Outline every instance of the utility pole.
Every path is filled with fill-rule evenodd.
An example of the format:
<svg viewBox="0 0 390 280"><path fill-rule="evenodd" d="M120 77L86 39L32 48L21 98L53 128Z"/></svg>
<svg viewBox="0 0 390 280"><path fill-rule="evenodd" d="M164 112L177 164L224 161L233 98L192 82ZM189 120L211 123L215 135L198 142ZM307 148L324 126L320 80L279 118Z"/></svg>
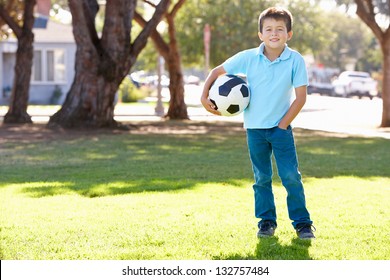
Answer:
<svg viewBox="0 0 390 280"><path fill-rule="evenodd" d="M157 104L155 108L155 114L158 116L164 116L164 109L162 101L162 91L161 78L164 67L164 61L163 57L159 55L157 59L157 74L158 78L157 89Z"/></svg>
<svg viewBox="0 0 390 280"><path fill-rule="evenodd" d="M211 30L209 24L206 24L204 27L204 42L205 60L205 65L204 72L205 78L204 76L205 80L207 76L209 71L209 63L210 57L209 59L210 49Z"/></svg>

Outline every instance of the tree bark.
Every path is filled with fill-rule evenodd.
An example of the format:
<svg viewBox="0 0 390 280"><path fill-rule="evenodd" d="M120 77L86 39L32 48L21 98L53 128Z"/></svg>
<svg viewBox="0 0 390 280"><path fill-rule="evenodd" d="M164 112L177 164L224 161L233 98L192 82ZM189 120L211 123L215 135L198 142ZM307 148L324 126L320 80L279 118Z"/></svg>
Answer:
<svg viewBox="0 0 390 280"><path fill-rule="evenodd" d="M167 16L169 38L170 38L169 44L169 48L168 53L163 57L167 62L170 81L169 87L170 93L170 99L168 111L166 117L170 119L189 119L184 97L184 80L181 63L181 58L178 44L176 38L176 31L175 29L174 18L170 15Z"/></svg>
<svg viewBox="0 0 390 280"><path fill-rule="evenodd" d="M34 22L33 10L36 3L36 0L26 0L23 15L23 24L20 28L11 18L7 18L6 21L12 29L18 40L18 45L16 55L16 61L14 71L15 72L10 101L8 111L4 117L3 122L9 124L17 124L32 123L31 117L27 112L31 76L33 60L33 46L34 36L32 29Z"/></svg>
<svg viewBox="0 0 390 280"><path fill-rule="evenodd" d="M65 128L84 127L98 128L103 127L116 127L120 125L114 119L115 95L123 78L128 74L138 55L144 46L151 31L156 27L169 4L169 0L162 0L157 7L154 15L131 45L130 28L136 5L136 0L117 0L107 1L105 21L102 35L99 39L94 23L97 5L96 0L69 0L69 5L72 15L73 32L77 46L75 70L75 77L70 90L61 109L50 118L48 125L50 127L60 126Z"/></svg>
<svg viewBox="0 0 390 280"><path fill-rule="evenodd" d="M381 45L382 50L384 59L383 66L383 72L382 93L382 100L383 104L382 115L381 127L390 127L390 32L387 32L387 36L386 37Z"/></svg>

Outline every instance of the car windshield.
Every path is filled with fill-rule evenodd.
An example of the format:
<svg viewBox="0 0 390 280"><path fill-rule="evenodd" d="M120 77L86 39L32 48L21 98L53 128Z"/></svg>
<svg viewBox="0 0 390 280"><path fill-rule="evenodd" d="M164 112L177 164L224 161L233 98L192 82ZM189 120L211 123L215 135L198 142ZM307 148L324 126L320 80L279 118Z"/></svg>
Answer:
<svg viewBox="0 0 390 280"><path fill-rule="evenodd" d="M358 78L369 78L369 76L364 74L350 74L347 76L351 77Z"/></svg>

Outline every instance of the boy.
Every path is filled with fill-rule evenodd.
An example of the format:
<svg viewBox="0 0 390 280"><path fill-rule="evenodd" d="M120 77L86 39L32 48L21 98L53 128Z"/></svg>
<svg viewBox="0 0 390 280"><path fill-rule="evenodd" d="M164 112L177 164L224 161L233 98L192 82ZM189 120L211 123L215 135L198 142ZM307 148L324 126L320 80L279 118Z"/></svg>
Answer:
<svg viewBox="0 0 390 280"><path fill-rule="evenodd" d="M306 206L304 191L299 170L293 134L290 124L305 104L308 82L306 66L302 57L299 53L289 48L286 43L292 38L292 16L288 10L272 7L260 13L258 38L262 41L259 47L242 51L227 60L212 70L206 79L202 94L201 101L206 110L216 115L220 115L208 97L209 88L218 76L228 73L245 75L250 89L250 104L244 112L244 128L246 129L248 149L254 175L255 182L253 186L255 202L255 216L260 219L258 225L259 229L257 237L266 237L273 236L277 226L275 204L272 189L272 171L271 156L272 152L275 158L279 175L283 184L287 191L287 203L289 216L299 238L304 239L314 238L312 222ZM295 88L295 98L291 104L293 94Z"/></svg>

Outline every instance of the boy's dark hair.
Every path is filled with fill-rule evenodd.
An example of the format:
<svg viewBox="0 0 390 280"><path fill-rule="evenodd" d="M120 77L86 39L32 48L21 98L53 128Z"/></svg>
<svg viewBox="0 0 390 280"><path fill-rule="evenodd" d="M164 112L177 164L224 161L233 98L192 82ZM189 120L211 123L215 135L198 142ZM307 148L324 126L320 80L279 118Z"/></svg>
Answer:
<svg viewBox="0 0 390 280"><path fill-rule="evenodd" d="M259 24L259 32L262 32L263 24L265 19L267 18L271 18L277 20L283 20L285 23L287 28L287 32L291 32L293 23L293 18L291 14L288 10L282 8L272 7L265 10L260 14L258 22Z"/></svg>

